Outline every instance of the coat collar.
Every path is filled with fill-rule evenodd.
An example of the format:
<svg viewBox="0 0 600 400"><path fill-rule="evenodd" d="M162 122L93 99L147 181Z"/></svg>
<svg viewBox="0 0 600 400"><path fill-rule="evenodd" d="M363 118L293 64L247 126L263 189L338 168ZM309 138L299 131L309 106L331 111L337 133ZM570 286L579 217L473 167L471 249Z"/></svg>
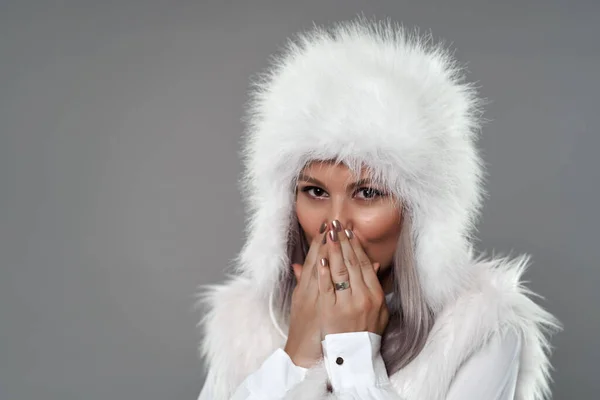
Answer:
<svg viewBox="0 0 600 400"><path fill-rule="evenodd" d="M516 392L516 400L541 400L549 397L549 351L548 334L558 327L557 321L528 297L529 291L521 285L521 277L527 266L528 257L522 256L515 259L497 259L472 261L471 268L477 272L473 284L437 315L435 324L422 351L413 361L389 378L400 396L408 400L443 400L454 377L463 362L483 345L491 337L512 329L524 339ZM216 378L215 398L229 398L231 392L277 348L285 346L285 340L272 323L269 308L269 297L257 292L251 281L243 277L234 277L227 284L211 287L205 292L203 300L209 311L202 322L204 339L201 351L206 359L211 375ZM315 383L325 382L326 374L322 367L316 367L307 373L307 379L290 394L290 398L325 398L326 393L314 394Z"/></svg>

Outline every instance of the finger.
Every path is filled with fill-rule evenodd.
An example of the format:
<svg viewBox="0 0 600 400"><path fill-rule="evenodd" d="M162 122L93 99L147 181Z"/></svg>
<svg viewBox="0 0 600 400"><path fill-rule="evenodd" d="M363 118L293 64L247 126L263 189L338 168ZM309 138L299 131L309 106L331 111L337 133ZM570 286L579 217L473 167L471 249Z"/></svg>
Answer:
<svg viewBox="0 0 600 400"><path fill-rule="evenodd" d="M316 280L318 279L319 270L319 266L322 266L325 262L329 267L329 263L327 259L328 254L328 250L326 245L327 237L327 232L323 236L324 240L319 247L318 251L314 265L312 277Z"/></svg>
<svg viewBox="0 0 600 400"><path fill-rule="evenodd" d="M342 231L343 227L339 221L335 220L332 224L338 232L339 238L339 242L342 255L345 264L350 278L350 283L354 290L358 290L367 289L363 279L361 269L356 255L349 240L348 234L352 235L351 231L347 229Z"/></svg>
<svg viewBox="0 0 600 400"><path fill-rule="evenodd" d="M327 231L328 225L325 221L320 227L318 231L313 236L309 250L306 255L304 265L312 265L316 260L319 248L323 244L322 240Z"/></svg>
<svg viewBox="0 0 600 400"><path fill-rule="evenodd" d="M322 240L318 246L317 254L316 254L314 263L309 266L310 267L305 267L305 275L306 279L304 279L303 287L306 293L313 293L316 297L319 292L318 281L319 265L323 262L322 260L327 258L327 252L326 239L325 241ZM327 238L327 232L321 236L325 239Z"/></svg>
<svg viewBox="0 0 600 400"><path fill-rule="evenodd" d="M292 266L293 272L296 278L296 282L299 283L301 279L302 271L302 265L293 263Z"/></svg>
<svg viewBox="0 0 600 400"><path fill-rule="evenodd" d="M304 262L302 276L306 277L306 279L300 281L304 287L308 286L310 281L316 278L317 271L315 266L318 261L321 250L324 246L324 240L327 234L326 230L328 224L324 223L319 230L319 234L315 234L311 243L311 245ZM325 255L321 255L322 258Z"/></svg>
<svg viewBox="0 0 600 400"><path fill-rule="evenodd" d="M343 258L339 241L339 236L337 230L330 230L328 238L328 254L329 266L331 273L331 278L334 284L345 282L350 280L349 274ZM337 299L351 294L352 287L345 290L335 292Z"/></svg>
<svg viewBox="0 0 600 400"><path fill-rule="evenodd" d="M327 305L331 305L335 304L335 293L330 271L328 259L324 257L325 258L321 258L318 267L318 277L319 299L322 304Z"/></svg>
<svg viewBox="0 0 600 400"><path fill-rule="evenodd" d="M374 264L373 262L373 267L376 274L377 274L380 268L380 263L375 262Z"/></svg>
<svg viewBox="0 0 600 400"><path fill-rule="evenodd" d="M314 303L318 302L319 292L319 287L318 283L319 275L319 267L323 261L321 260L326 260L327 254L327 246L321 244L319 248L318 253L316 257L316 261L309 267L304 267L303 274L303 280L300 288L306 297L305 296L305 300L310 301L310 299L314 299Z"/></svg>
<svg viewBox="0 0 600 400"><path fill-rule="evenodd" d="M381 288L379 280L377 277L376 272L372 263L355 234L349 230L345 230L348 231L346 236L348 237L358 261L359 267L362 272L362 276L365 284L372 292Z"/></svg>

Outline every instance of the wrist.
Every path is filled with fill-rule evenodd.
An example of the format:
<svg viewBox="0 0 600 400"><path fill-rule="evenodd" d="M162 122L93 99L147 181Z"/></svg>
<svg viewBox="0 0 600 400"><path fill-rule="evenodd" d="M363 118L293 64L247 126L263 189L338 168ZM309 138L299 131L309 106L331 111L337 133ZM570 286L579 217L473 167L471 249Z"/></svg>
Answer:
<svg viewBox="0 0 600 400"><path fill-rule="evenodd" d="M293 364L299 367L308 369L318 362L318 359L315 359L308 357L302 355L302 352L295 350L291 348L286 344L284 351L288 355L291 360Z"/></svg>

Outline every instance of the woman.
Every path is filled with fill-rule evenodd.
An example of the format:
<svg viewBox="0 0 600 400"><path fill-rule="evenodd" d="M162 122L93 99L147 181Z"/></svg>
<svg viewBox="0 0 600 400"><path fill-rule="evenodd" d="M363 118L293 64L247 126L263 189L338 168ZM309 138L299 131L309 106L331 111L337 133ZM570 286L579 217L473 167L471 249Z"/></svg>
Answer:
<svg viewBox="0 0 600 400"><path fill-rule="evenodd" d="M472 87L463 81L460 68L445 50L390 24L368 22L361 19L326 30L317 28L293 41L258 84L251 103L245 154L247 195L251 212L247 242L237 262L237 274L225 284L213 287L205 296L209 311L203 322L204 340L202 347L209 373L199 399L316 399L327 398L379 400L506 399L536 400L549 397L549 333L559 327L556 319L529 299L520 279L528 260L526 256L486 260L475 258L470 244L482 197L482 164L475 146L480 105Z"/></svg>

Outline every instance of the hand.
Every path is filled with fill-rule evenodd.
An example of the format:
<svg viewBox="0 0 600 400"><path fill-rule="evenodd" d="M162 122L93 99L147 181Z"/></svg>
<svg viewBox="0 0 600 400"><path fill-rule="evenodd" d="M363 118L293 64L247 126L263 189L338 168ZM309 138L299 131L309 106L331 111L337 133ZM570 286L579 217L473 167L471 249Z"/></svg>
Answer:
<svg viewBox="0 0 600 400"><path fill-rule="evenodd" d="M292 296L290 315L290 325L288 337L284 350L290 357L294 364L301 367L308 368L317 363L322 356L322 348L319 321L317 311L318 296L319 294L317 274L317 264L326 254L327 248L322 241L326 237L327 224L323 224L319 234L315 234L305 259L304 265L292 264L297 283Z"/></svg>
<svg viewBox="0 0 600 400"><path fill-rule="evenodd" d="M356 237L350 229L343 230L340 221L332 221L334 229L328 232L327 249L328 261L325 266L319 263L318 270L319 303L321 320L321 329L323 337L328 334L367 331L382 335L387 325L389 318L389 314L385 300L385 294L376 274L379 265L373 265ZM350 282L349 288L342 290L336 290L333 283Z"/></svg>

